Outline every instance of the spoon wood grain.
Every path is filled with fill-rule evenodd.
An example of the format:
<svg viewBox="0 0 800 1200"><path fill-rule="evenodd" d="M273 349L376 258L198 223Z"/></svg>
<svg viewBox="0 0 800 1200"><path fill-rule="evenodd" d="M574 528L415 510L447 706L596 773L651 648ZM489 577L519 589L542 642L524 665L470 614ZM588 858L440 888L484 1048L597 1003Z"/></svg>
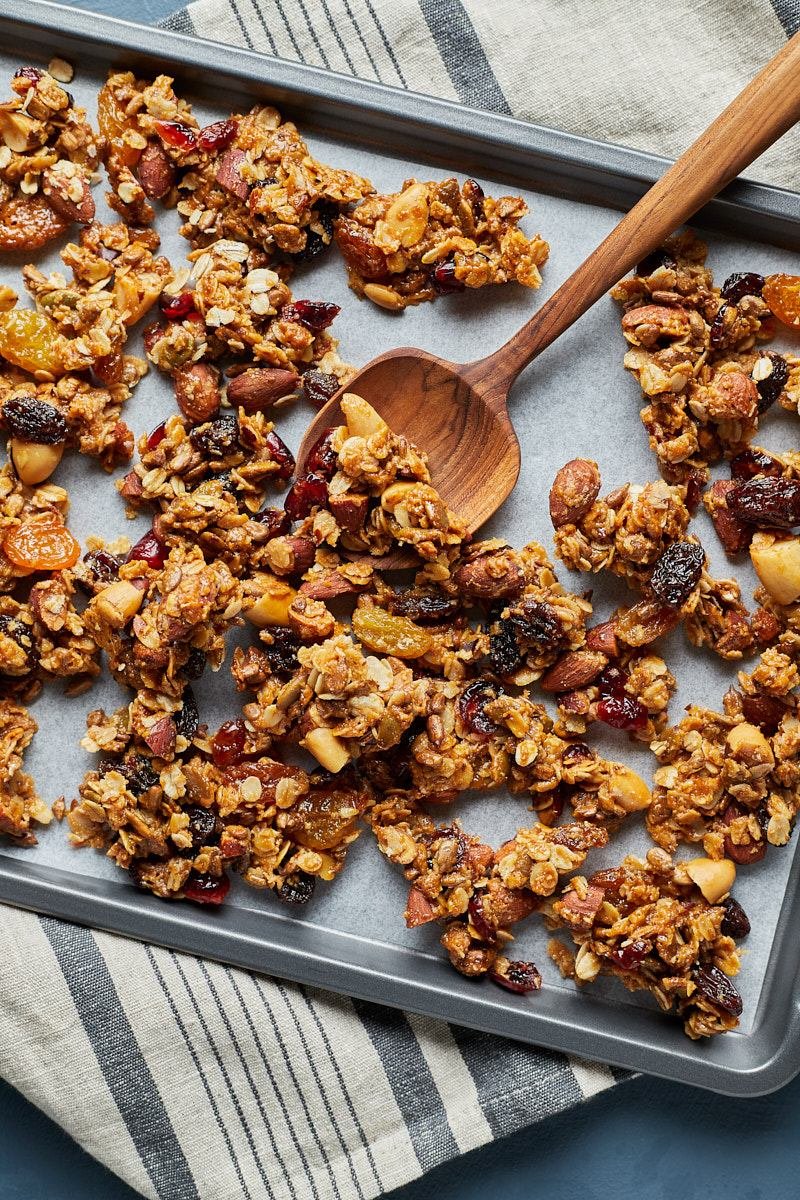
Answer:
<svg viewBox="0 0 800 1200"><path fill-rule="evenodd" d="M800 34L796 34L757 76L623 218L603 242L509 341L487 358L459 366L423 350L411 348L389 351L370 362L318 412L305 434L298 457L301 470L309 451L326 428L343 423L339 400L344 391L360 394L378 411L392 430L405 434L428 455L432 481L446 501L474 533L502 504L514 487L520 472L520 449L507 408L508 392L518 375L618 281L800 119ZM384 569L404 567L419 561L411 554L400 552L373 561Z"/></svg>

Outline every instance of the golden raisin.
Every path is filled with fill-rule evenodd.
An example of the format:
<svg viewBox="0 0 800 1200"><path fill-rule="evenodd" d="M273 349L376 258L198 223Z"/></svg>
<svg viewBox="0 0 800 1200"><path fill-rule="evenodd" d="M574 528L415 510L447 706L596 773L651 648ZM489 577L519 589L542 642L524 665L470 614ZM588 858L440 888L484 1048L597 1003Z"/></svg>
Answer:
<svg viewBox="0 0 800 1200"><path fill-rule="evenodd" d="M782 322L787 325L795 328L800 327L800 275L774 274L766 277L762 294L765 301L774 315Z"/></svg>
<svg viewBox="0 0 800 1200"><path fill-rule="evenodd" d="M80 555L80 545L56 513L42 513L20 524L7 535L3 543L3 550L9 560L16 566L28 572L58 570L73 567Z"/></svg>
<svg viewBox="0 0 800 1200"><path fill-rule="evenodd" d="M379 607L356 608L352 618L352 625L357 637L367 649L402 658L412 659L421 657L432 648L432 640L430 634L407 618L394 615Z"/></svg>
<svg viewBox="0 0 800 1200"><path fill-rule="evenodd" d="M52 375L64 373L63 352L63 344L65 340L48 317L31 309L15 309L0 314L0 355L10 363L32 373L42 371Z"/></svg>

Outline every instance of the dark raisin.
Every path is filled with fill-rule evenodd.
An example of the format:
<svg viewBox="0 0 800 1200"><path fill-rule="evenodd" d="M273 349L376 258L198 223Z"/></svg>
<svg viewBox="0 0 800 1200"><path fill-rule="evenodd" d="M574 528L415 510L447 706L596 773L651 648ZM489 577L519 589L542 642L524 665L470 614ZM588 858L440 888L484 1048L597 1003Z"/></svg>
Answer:
<svg viewBox="0 0 800 1200"><path fill-rule="evenodd" d="M433 594L414 595L413 591L391 595L386 603L390 612L396 615L405 616L421 623L437 623L454 619L460 608L460 601L456 598Z"/></svg>
<svg viewBox="0 0 800 1200"><path fill-rule="evenodd" d="M497 930L486 916L483 895L477 892L469 901L468 912L469 921L480 939L489 944L494 944L496 940Z"/></svg>
<svg viewBox="0 0 800 1200"><path fill-rule="evenodd" d="M201 873L193 871L184 887L184 897L198 904L217 906L222 904L230 889L230 879L224 874L219 876L209 873Z"/></svg>
<svg viewBox="0 0 800 1200"><path fill-rule="evenodd" d="M190 741L196 735L199 725L199 713L195 696L191 688L187 687L183 694L183 706L174 717L177 734Z"/></svg>
<svg viewBox="0 0 800 1200"><path fill-rule="evenodd" d="M462 190L462 194L469 204L472 210L474 220L477 222L484 216L484 206L485 194L483 189L474 178L470 178L465 181Z"/></svg>
<svg viewBox="0 0 800 1200"><path fill-rule="evenodd" d="M590 747L585 742L575 742L567 746L562 757L562 763L564 767L569 767L578 765L589 761L595 757Z"/></svg>
<svg viewBox="0 0 800 1200"><path fill-rule="evenodd" d="M270 630L271 643L264 645L263 651L268 661L272 673L280 677L289 678L298 668L297 652L300 643L294 633L289 628L275 627Z"/></svg>
<svg viewBox="0 0 800 1200"><path fill-rule="evenodd" d="M278 464L279 470L276 476L279 480L288 481L294 472L295 468L295 461L294 457L278 434L274 431L270 431L265 438L265 443L274 462Z"/></svg>
<svg viewBox="0 0 800 1200"><path fill-rule="evenodd" d="M489 977L493 982L514 993L522 994L540 990L542 985L541 975L533 962L519 961L506 962L502 967L497 967L489 972Z"/></svg>
<svg viewBox="0 0 800 1200"><path fill-rule="evenodd" d="M762 275L754 272L746 272L744 273L734 273L728 276L721 287L721 296L727 301L735 304L746 295L760 296L766 282Z"/></svg>
<svg viewBox="0 0 800 1200"><path fill-rule="evenodd" d="M297 300L281 308L279 316L281 320L296 322L301 324L313 333L319 333L328 328L340 311L340 306L329 302L302 300Z"/></svg>
<svg viewBox="0 0 800 1200"><path fill-rule="evenodd" d="M546 603L529 599L523 599L518 609L510 614L509 619L520 638L542 649L553 649L559 642L562 636L562 626L556 613L551 606Z"/></svg>
<svg viewBox="0 0 800 1200"><path fill-rule="evenodd" d="M238 449L239 425L237 416L233 413L224 413L210 421L193 429L190 434L190 440L194 448L212 458L222 458Z"/></svg>
<svg viewBox="0 0 800 1200"><path fill-rule="evenodd" d="M783 469L779 461L763 451L751 448L742 452L733 458L731 462L731 477L737 480L747 480L759 475L781 476Z"/></svg>
<svg viewBox="0 0 800 1200"><path fill-rule="evenodd" d="M647 725L648 719L647 710L643 704L635 698L628 695L620 696L610 695L600 700L597 705L597 715L600 720L613 728L624 730L644 729Z"/></svg>
<svg viewBox="0 0 800 1200"><path fill-rule="evenodd" d="M215 481L220 484L222 491L230 495L235 495L236 491L236 485L234 481L232 473L229 469L214 476Z"/></svg>
<svg viewBox="0 0 800 1200"><path fill-rule="evenodd" d="M434 287L439 294L446 294L465 291L465 284L456 277L456 268L454 259L447 259L437 264L432 268L431 275Z"/></svg>
<svg viewBox="0 0 800 1200"><path fill-rule="evenodd" d="M166 319L173 321L182 320L196 311L193 292L186 291L173 296L162 293L159 302L159 308Z"/></svg>
<svg viewBox="0 0 800 1200"><path fill-rule="evenodd" d="M152 768L149 760L144 756L131 752L121 760L102 759L97 769L101 775L113 770L119 772L125 777L129 791L136 796L159 784L159 776Z"/></svg>
<svg viewBox="0 0 800 1200"><path fill-rule="evenodd" d="M196 135L190 127L178 121L156 120L153 125L164 143L172 147L184 150L192 150L196 144Z"/></svg>
<svg viewBox="0 0 800 1200"><path fill-rule="evenodd" d="M342 386L336 375L316 370L308 371L303 377L302 382L304 394L308 401L317 408L323 407Z"/></svg>
<svg viewBox="0 0 800 1200"><path fill-rule="evenodd" d="M327 499L328 491L326 480L317 474L309 473L299 478L290 489L285 498L284 503L285 510L292 520L302 520L310 514L313 508L324 505Z"/></svg>
<svg viewBox="0 0 800 1200"><path fill-rule="evenodd" d="M187 661L182 670L183 677L188 680L197 680L203 675L207 662L206 656L202 649L196 647L191 649Z"/></svg>
<svg viewBox="0 0 800 1200"><path fill-rule="evenodd" d="M215 153L227 148L235 138L238 130L238 121L227 119L212 123L202 129L197 140L199 147L206 152Z"/></svg>
<svg viewBox="0 0 800 1200"><path fill-rule="evenodd" d="M518 643L513 622L508 619L501 619L497 632L491 633L489 655L492 670L502 677L510 676L520 667L523 661L523 656Z"/></svg>
<svg viewBox="0 0 800 1200"><path fill-rule="evenodd" d="M459 715L467 731L482 738L488 737L497 732L499 727L485 714L485 707L488 703L497 698L497 690L488 680L475 680L467 686L461 695L458 702Z"/></svg>
<svg viewBox="0 0 800 1200"><path fill-rule="evenodd" d="M244 721L240 719L226 721L221 725L212 742L212 755L214 763L219 767L226 767L238 764L242 760L246 737L246 730Z"/></svg>
<svg viewBox="0 0 800 1200"><path fill-rule="evenodd" d="M197 851L203 846L209 844L216 835L218 828L218 820L216 814L212 809L196 805L188 807L184 810L189 820L189 831L192 836L192 850Z"/></svg>
<svg viewBox="0 0 800 1200"><path fill-rule="evenodd" d="M692 979L696 986L698 993L714 1006L733 1016L737 1017L742 1014L743 1006L742 999L729 977L713 964L707 967L697 967L692 973Z"/></svg>
<svg viewBox="0 0 800 1200"><path fill-rule="evenodd" d="M656 271L665 268L673 270L677 268L677 262L665 249L659 248L644 258L637 266L635 270L635 274L641 277L648 277Z"/></svg>
<svg viewBox="0 0 800 1200"><path fill-rule="evenodd" d="M759 398L758 405L759 414L765 413L778 399L788 380L789 374L788 364L782 355L770 351L760 354L755 365L761 364L763 359L768 359L771 365L771 371L766 377L758 379L756 383Z"/></svg>
<svg viewBox="0 0 800 1200"><path fill-rule="evenodd" d="M40 444L53 445L64 441L67 436L67 424L61 413L52 405L31 396L19 396L8 399L2 407L2 420L5 427L12 436L23 440Z"/></svg>
<svg viewBox="0 0 800 1200"><path fill-rule="evenodd" d="M650 952L650 947L648 943L640 939L636 939L626 944L621 946L611 952L610 957L612 962L624 970L632 970L644 961Z"/></svg>
<svg viewBox="0 0 800 1200"><path fill-rule="evenodd" d="M722 900L721 905L725 911L720 928L722 934L738 939L746 937L751 932L751 924L742 906L731 895Z"/></svg>
<svg viewBox="0 0 800 1200"><path fill-rule="evenodd" d="M30 626L26 623L8 614L0 614L0 635L11 640L25 653L27 669L32 669L36 661L36 654ZM0 675L4 674L0 669Z"/></svg>
<svg viewBox="0 0 800 1200"><path fill-rule="evenodd" d="M152 451L159 445L166 435L166 422L161 422L158 426L154 428L148 436L146 443L146 447L147 451Z"/></svg>
<svg viewBox="0 0 800 1200"><path fill-rule="evenodd" d="M284 879L277 893L281 900L288 903L299 905L308 903L313 895L316 884L316 878L301 871Z"/></svg>
<svg viewBox="0 0 800 1200"><path fill-rule="evenodd" d="M688 599L700 579L705 559L703 548L698 544L691 542L675 542L666 548L656 561L650 581L650 587L657 598L663 603L673 608L678 608Z"/></svg>
<svg viewBox="0 0 800 1200"><path fill-rule="evenodd" d="M759 526L789 529L800 524L800 481L775 477L758 476L736 486L727 494L727 507L742 521Z"/></svg>
<svg viewBox="0 0 800 1200"><path fill-rule="evenodd" d="M319 206L312 219L312 223L321 226L322 232L310 228L306 228L306 244L302 250L291 256L295 262L300 263L310 262L319 256L331 243L333 236L335 210L330 205Z"/></svg>
<svg viewBox="0 0 800 1200"><path fill-rule="evenodd" d="M692 515L696 512L706 480L705 472L698 470L694 470L689 475L686 481L685 488L685 503L687 508Z"/></svg>
<svg viewBox="0 0 800 1200"><path fill-rule="evenodd" d="M266 528L266 540L289 534L291 527L291 520L286 510L270 507L261 510L251 518Z"/></svg>
<svg viewBox="0 0 800 1200"><path fill-rule="evenodd" d="M145 561L152 569L160 569L166 560L167 548L152 528L136 542L127 555L126 561Z"/></svg>
<svg viewBox="0 0 800 1200"><path fill-rule="evenodd" d="M709 333L709 341L712 349L720 349L725 343L729 330L729 319L727 315L730 310L728 304L723 304L719 309L711 325Z"/></svg>
<svg viewBox="0 0 800 1200"><path fill-rule="evenodd" d="M109 584L118 578L119 569L122 563L122 559L106 550L95 550L87 552L84 556L83 561L89 571L94 582L101 584Z"/></svg>

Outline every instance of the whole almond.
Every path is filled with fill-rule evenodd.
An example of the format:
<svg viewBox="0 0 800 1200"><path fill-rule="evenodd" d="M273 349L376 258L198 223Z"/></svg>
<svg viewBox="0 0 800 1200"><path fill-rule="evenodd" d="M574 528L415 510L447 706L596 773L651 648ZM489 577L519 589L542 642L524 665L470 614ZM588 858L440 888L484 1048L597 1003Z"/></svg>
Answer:
<svg viewBox="0 0 800 1200"><path fill-rule="evenodd" d="M599 494L601 480L597 464L591 460L581 459L573 459L561 468L554 479L549 496L549 506L552 523L555 528L568 524L577 524L589 510Z"/></svg>
<svg viewBox="0 0 800 1200"><path fill-rule="evenodd" d="M543 690L555 693L572 691L574 689L583 687L592 682L608 663L607 655L599 652L586 650L578 650L566 654L547 671L540 681Z"/></svg>
<svg viewBox="0 0 800 1200"><path fill-rule="evenodd" d="M217 414L220 404L219 374L216 369L209 364L200 362L185 365L175 369L172 374L177 403L183 414L193 423L201 423L209 420Z"/></svg>
<svg viewBox="0 0 800 1200"><path fill-rule="evenodd" d="M242 407L248 414L260 411L267 411L280 399L296 392L299 386L299 379L296 373L290 370L279 368L252 368L241 373L230 380L227 386L227 399L233 407Z"/></svg>
<svg viewBox="0 0 800 1200"><path fill-rule="evenodd" d="M357 594L360 589L353 583L334 569L323 569L313 574L312 578L303 582L299 589L301 593L318 600L329 600L340 596Z"/></svg>
<svg viewBox="0 0 800 1200"><path fill-rule="evenodd" d="M139 182L146 196L151 199L162 199L171 189L174 185L176 180L176 170L162 146L155 142L150 142L144 150L139 160L136 171Z"/></svg>
<svg viewBox="0 0 800 1200"><path fill-rule="evenodd" d="M43 173L42 192L53 210L60 216L67 220L87 224L93 220L95 215L95 204L88 181L78 174L68 176L54 169L48 169ZM77 199L70 194L73 190L81 192Z"/></svg>
<svg viewBox="0 0 800 1200"><path fill-rule="evenodd" d="M619 651L616 635L614 621L608 621L587 630L586 643L588 649L606 654L610 658L616 657Z"/></svg>
<svg viewBox="0 0 800 1200"><path fill-rule="evenodd" d="M246 160L246 155L243 150L233 147L224 153L219 161L216 173L216 179L220 186L241 200L247 200L250 190L250 185L242 177L238 169Z"/></svg>
<svg viewBox="0 0 800 1200"><path fill-rule="evenodd" d="M525 584L525 576L514 551L508 547L499 547L489 552L475 557L459 566L454 574L454 582L460 592L472 598L487 600L515 597L520 594Z"/></svg>

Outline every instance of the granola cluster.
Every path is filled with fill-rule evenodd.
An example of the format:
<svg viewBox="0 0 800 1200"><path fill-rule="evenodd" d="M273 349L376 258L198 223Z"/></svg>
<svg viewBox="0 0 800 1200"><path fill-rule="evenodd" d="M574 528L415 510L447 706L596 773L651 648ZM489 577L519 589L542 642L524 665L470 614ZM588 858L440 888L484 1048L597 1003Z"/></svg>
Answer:
<svg viewBox="0 0 800 1200"><path fill-rule="evenodd" d="M33 780L22 768L23 756L37 729L37 724L24 707L10 699L0 697L0 832L13 839L19 844L28 846L36 844L35 826L49 824L52 820L52 813L39 797Z"/></svg>

